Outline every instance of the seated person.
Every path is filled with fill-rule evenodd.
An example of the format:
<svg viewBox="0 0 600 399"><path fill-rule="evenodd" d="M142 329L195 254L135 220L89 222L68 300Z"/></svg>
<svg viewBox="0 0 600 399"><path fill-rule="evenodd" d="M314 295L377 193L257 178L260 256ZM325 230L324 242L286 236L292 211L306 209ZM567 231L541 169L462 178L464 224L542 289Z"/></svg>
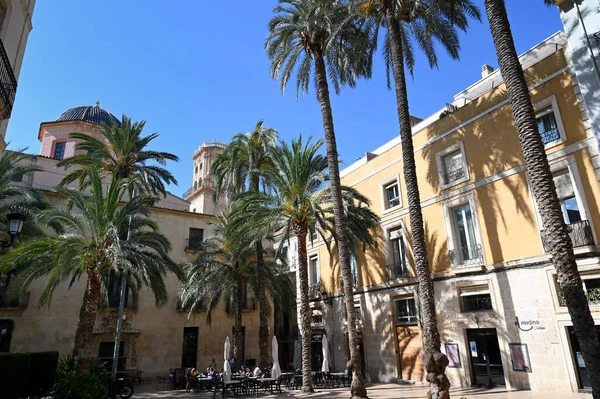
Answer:
<svg viewBox="0 0 600 399"><path fill-rule="evenodd" d="M262 372L258 366L254 369L253 373L254 377L260 377L262 374Z"/></svg>
<svg viewBox="0 0 600 399"><path fill-rule="evenodd" d="M239 373L242 375L245 375L246 371L245 366L242 364L240 367Z"/></svg>
<svg viewBox="0 0 600 399"><path fill-rule="evenodd" d="M217 375L216 370L212 367L209 368L208 377L211 378L215 378Z"/></svg>

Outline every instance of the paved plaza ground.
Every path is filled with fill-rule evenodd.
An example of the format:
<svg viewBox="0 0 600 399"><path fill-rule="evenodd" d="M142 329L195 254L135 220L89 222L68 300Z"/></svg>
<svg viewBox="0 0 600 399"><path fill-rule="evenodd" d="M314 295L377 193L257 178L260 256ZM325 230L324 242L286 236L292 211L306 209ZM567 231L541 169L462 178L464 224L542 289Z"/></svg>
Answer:
<svg viewBox="0 0 600 399"><path fill-rule="evenodd" d="M504 389L465 388L452 389L452 399L592 399L591 394L575 394L548 392L514 391L508 392ZM427 390L426 386L389 384L373 384L368 387L368 394L370 399L425 399ZM156 390L155 384L145 384L141 386L135 386L136 392L132 399L171 398L183 399L194 398L212 398L214 394L204 392L196 393L183 390L176 391ZM334 398L345 399L349 398L349 388L340 388L336 389L320 389L314 394L308 396L297 391L286 391L277 395L258 395L257 398L320 398ZM214 397L219 398L220 394Z"/></svg>

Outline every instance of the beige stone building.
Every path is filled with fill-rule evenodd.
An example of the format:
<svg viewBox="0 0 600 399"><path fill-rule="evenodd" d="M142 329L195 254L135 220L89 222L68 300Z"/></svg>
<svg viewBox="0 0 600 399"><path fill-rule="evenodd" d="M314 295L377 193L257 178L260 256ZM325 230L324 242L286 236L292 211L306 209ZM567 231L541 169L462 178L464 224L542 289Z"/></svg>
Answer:
<svg viewBox="0 0 600 399"><path fill-rule="evenodd" d="M3 151L6 147L5 137L17 90L17 86L24 55L29 34L33 27L32 22L32 16L35 5L35 0L0 0L0 151Z"/></svg>
<svg viewBox="0 0 600 399"><path fill-rule="evenodd" d="M556 274L544 243L544 230L532 196L501 75L486 64L480 80L456 95L453 102L412 127L429 260L432 269L442 348L452 362L447 372L453 386L498 385L514 389L551 390L565 393L589 388L589 379L566 307L556 284ZM369 381L423 381L422 344L417 286L414 272L407 198L403 177L401 140L397 136L341 171L342 181L370 198L373 210L381 217L376 247L362 252L352 263L364 371ZM559 195L594 318L600 334L600 264L598 238L600 231L600 191L596 171L598 149L573 69L566 35L560 31L520 56ZM343 370L347 357L347 324L342 310L338 261L330 256L323 242L316 235L308 242L309 278L313 312L313 367L321 368L321 342L323 334L328 336L335 370ZM291 264L298 257L295 241L284 242Z"/></svg>
<svg viewBox="0 0 600 399"><path fill-rule="evenodd" d="M169 368L186 367L207 368L214 358L221 367L223 362L223 346L226 336L232 336L233 319L226 319L224 305L214 315L210 326L205 323L206 312L197 312L188 317L188 312L178 307L177 296L180 288L178 280L173 276L168 276L166 280L170 301L166 306L156 309L152 295L147 289L142 291L136 304L128 296L122 340L124 344L121 359L122 368L143 370L145 377L168 374ZM85 277L69 288L66 284L56 292L49 310L39 309L37 305L45 280L33 282L27 299L0 308L0 351L7 352L58 350L61 356L71 354L79 310L85 286ZM56 167L57 161L75 155L75 141L69 138L70 132L79 132L99 137L100 123L120 123L115 117L97 104L69 109L54 121L41 123L38 137L41 143L40 153L34 158L43 170L23 179L22 184L40 189L48 200L58 206L64 206L64 200L53 190L66 173L65 169ZM150 215L159 225L160 231L167 235L172 245L171 258L183 266L194 259L194 252L202 239L213 234L214 214L201 212L212 205L212 188L199 182L200 192L193 192L193 200L201 204L196 211L190 211L190 202L171 194L157 203ZM94 330L94 338L97 343L98 356L111 363L119 299L116 281L108 289L108 298L102 304ZM259 358L258 339L258 316L251 299L243 315L244 331L244 359L248 364ZM210 151L210 160L216 155L215 150L224 148L222 143L210 143L201 145L194 156L203 159L204 150ZM0 296L7 277L3 274L0 278ZM204 168L210 167L209 162L205 161Z"/></svg>

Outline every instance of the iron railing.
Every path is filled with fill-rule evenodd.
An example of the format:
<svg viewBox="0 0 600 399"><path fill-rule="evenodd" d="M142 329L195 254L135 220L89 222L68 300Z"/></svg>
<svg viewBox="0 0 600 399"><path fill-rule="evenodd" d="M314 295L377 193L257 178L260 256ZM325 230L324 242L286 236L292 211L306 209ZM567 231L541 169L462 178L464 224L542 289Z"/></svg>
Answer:
<svg viewBox="0 0 600 399"><path fill-rule="evenodd" d="M411 274L408 266L406 262L402 262L398 261L391 264L386 265L386 269L387 275L388 280L392 280L402 278L410 278Z"/></svg>
<svg viewBox="0 0 600 399"><path fill-rule="evenodd" d="M309 284L309 297L312 299L320 298L321 296L321 286L320 282L316 282L318 283Z"/></svg>
<svg viewBox="0 0 600 399"><path fill-rule="evenodd" d="M201 238L187 238L186 240L185 251L195 251L199 250L202 244L203 239Z"/></svg>
<svg viewBox="0 0 600 399"><path fill-rule="evenodd" d="M493 309L491 298L490 294L481 294L477 295L466 295L461 297L462 307L462 311L467 312L488 311Z"/></svg>
<svg viewBox="0 0 600 399"><path fill-rule="evenodd" d="M477 244L477 245L458 247L449 251L449 256L451 264L455 267L465 267L478 265L483 263L483 253L481 245Z"/></svg>
<svg viewBox="0 0 600 399"><path fill-rule="evenodd" d="M17 82L3 43L0 39L0 98L2 101L0 108L0 119L4 120L10 118L12 111L17 89Z"/></svg>
<svg viewBox="0 0 600 399"><path fill-rule="evenodd" d="M545 145L549 143L560 139L560 134L558 128L553 128L543 132L539 132L540 135L542 139L543 144Z"/></svg>
<svg viewBox="0 0 600 399"><path fill-rule="evenodd" d="M15 299L8 301L5 298L5 289L0 289L0 308L15 308L24 309L28 307L30 293L26 292L23 297Z"/></svg>
<svg viewBox="0 0 600 399"><path fill-rule="evenodd" d="M461 168L444 174L445 184L449 184L457 181L464 178L466 175L466 171L464 167Z"/></svg>
<svg viewBox="0 0 600 399"><path fill-rule="evenodd" d="M398 197L394 197L396 198L388 199L388 208L390 208L398 206L400 203L400 198Z"/></svg>
<svg viewBox="0 0 600 399"><path fill-rule="evenodd" d="M182 198L186 198L200 190L206 188L214 188L214 181L210 178L199 178L194 184L194 185L187 189L182 196Z"/></svg>
<svg viewBox="0 0 600 399"><path fill-rule="evenodd" d="M573 245L573 247L589 246L595 244L591 227L588 220L584 220L576 222L567 225L567 229ZM543 245L545 251L548 252L550 247L548 241L547 236L543 230L540 231Z"/></svg>

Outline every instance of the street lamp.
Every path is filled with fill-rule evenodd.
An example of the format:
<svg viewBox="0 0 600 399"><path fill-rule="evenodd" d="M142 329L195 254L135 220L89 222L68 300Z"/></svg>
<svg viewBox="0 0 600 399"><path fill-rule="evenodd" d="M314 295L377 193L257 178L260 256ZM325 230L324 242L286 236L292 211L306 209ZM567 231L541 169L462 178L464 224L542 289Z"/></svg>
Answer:
<svg viewBox="0 0 600 399"><path fill-rule="evenodd" d="M19 212L13 212L8 215L8 232L10 236L10 241L4 239L0 240L0 248L7 248L11 247L14 243L15 238L20 234L26 217L23 213Z"/></svg>

